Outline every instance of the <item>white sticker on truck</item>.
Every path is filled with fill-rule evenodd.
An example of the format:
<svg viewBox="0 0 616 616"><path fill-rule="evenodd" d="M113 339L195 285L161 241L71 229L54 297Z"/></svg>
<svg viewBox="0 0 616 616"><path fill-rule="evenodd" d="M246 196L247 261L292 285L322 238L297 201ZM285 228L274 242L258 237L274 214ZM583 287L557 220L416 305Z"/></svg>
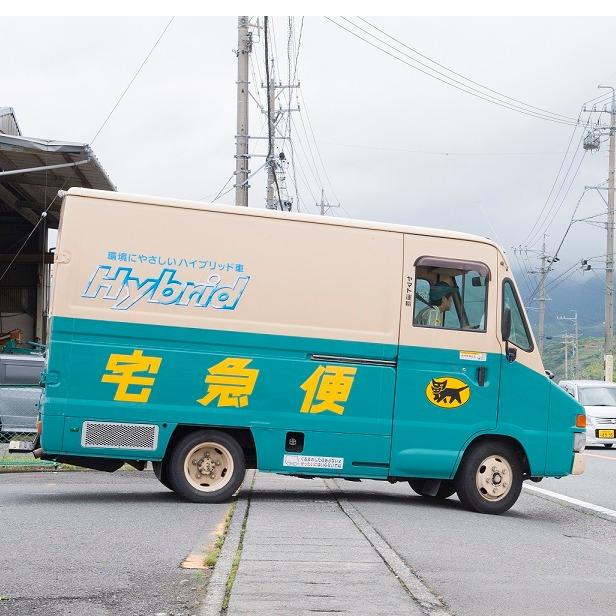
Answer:
<svg viewBox="0 0 616 616"><path fill-rule="evenodd" d="M473 361L486 361L488 355L484 352L466 351L460 351L460 360Z"/></svg>
<svg viewBox="0 0 616 616"><path fill-rule="evenodd" d="M315 456L293 455L284 455L283 462L283 466L288 467L310 468L333 469L343 469L344 462L344 458L334 457Z"/></svg>

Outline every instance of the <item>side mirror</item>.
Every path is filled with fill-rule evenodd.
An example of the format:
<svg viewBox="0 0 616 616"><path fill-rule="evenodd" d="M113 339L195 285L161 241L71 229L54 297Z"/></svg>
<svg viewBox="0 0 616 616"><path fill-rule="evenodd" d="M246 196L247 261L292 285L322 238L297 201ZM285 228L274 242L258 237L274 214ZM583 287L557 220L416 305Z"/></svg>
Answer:
<svg viewBox="0 0 616 616"><path fill-rule="evenodd" d="M515 361L517 357L517 348L509 346L509 341L511 333L512 318L511 313L511 309L508 307L504 307L502 315L501 330L502 338L505 343L505 354L508 362L511 363Z"/></svg>
<svg viewBox="0 0 616 616"><path fill-rule="evenodd" d="M511 309L508 307L504 307L502 315L501 329L501 333L503 341L507 342L510 338L511 330L512 319L511 314Z"/></svg>

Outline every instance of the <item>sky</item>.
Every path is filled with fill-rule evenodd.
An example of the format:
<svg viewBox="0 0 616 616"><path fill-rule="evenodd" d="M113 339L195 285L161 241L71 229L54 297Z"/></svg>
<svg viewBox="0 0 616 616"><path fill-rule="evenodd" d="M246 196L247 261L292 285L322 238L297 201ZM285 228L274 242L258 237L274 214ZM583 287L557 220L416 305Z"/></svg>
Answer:
<svg viewBox="0 0 616 616"><path fill-rule="evenodd" d="M527 245L527 237L548 196L572 134L572 127L529 117L476 98L426 76L357 39L321 16L304 18L297 73L301 86L300 112L293 112L294 144L306 180L299 179L301 208L312 212L323 187L329 200L342 203L335 215L465 231L493 237L511 253L512 246ZM210 201L230 177L235 167L237 17L176 17L92 146L99 160L120 191ZM0 22L4 56L0 105L14 108L24 136L90 143L169 20L165 17L117 18L4 18ZM600 94L597 84L616 84L616 65L612 51L616 18L533 18L377 17L368 19L388 33L441 64L508 96L577 119L583 102ZM607 146L586 155L555 220L547 230L548 252L555 253L585 185L596 185L607 178ZM583 223L574 224L561 250L555 276L577 260L605 253L605 230ZM287 72L287 17L273 19L277 61L274 70L284 79ZM598 214L606 208L596 190L586 193L575 218ZM265 206L265 172L260 172L251 181L250 206ZM250 112L251 135L263 136L263 116L253 103ZM263 39L254 46L253 60L263 73ZM319 149L311 142L317 170L311 175L310 125ZM538 249L543 228L538 227L529 249ZM263 153L265 141L254 139L253 153ZM254 96L264 96L260 83L252 83ZM262 165L263 158L251 159L252 172ZM234 203L232 191L219 202ZM577 132L571 151L579 152ZM297 36L302 18L294 18Z"/></svg>

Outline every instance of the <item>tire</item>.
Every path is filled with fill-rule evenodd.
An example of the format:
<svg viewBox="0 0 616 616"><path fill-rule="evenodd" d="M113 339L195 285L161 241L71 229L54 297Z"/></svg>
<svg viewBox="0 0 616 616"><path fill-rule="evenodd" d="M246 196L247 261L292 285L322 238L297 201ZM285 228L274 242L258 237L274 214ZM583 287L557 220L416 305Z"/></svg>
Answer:
<svg viewBox="0 0 616 616"><path fill-rule="evenodd" d="M168 489L174 491L169 482L167 468L167 463L160 461L158 462L152 462L153 471L156 477L160 482L164 486Z"/></svg>
<svg viewBox="0 0 616 616"><path fill-rule="evenodd" d="M246 469L245 457L242 449L234 438L223 432L212 430L199 430L186 435L177 442L168 458L167 469L167 479L172 490L189 501L200 503L218 503L226 501L232 496L242 483Z"/></svg>
<svg viewBox="0 0 616 616"><path fill-rule="evenodd" d="M456 475L455 484L458 496L463 506L470 511L489 514L501 514L510 509L518 499L522 487L523 475L520 457L514 447L502 441L484 441L473 447L465 455Z"/></svg>
<svg viewBox="0 0 616 616"><path fill-rule="evenodd" d="M609 443L611 444L604 444L604 447L609 449L613 447L613 444Z"/></svg>
<svg viewBox="0 0 616 616"><path fill-rule="evenodd" d="M426 481L431 481L433 480L417 479L408 480L411 489L419 495L429 498L440 499L444 499L453 495L456 491L453 481L446 480L442 480L435 495L426 494L424 490Z"/></svg>

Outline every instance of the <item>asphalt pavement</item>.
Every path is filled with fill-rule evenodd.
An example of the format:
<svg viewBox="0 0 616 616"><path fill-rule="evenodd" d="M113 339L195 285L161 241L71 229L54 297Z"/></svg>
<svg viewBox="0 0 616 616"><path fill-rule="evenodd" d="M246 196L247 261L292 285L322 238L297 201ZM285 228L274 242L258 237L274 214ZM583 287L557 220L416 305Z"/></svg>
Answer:
<svg viewBox="0 0 616 616"><path fill-rule="evenodd" d="M481 515L464 510L455 496L442 501L416 496L405 482L393 485L378 481L304 480L257 473L252 492L243 491L238 498L249 501L239 565L228 608L229 616L244 614L383 614L453 614L461 616L552 616L559 613L575 616L613 612L613 597L605 589L612 586L616 567L616 517L607 520L588 509L575 508L565 501L553 501L524 489L516 506L502 516ZM587 475L547 481L549 489L607 507L613 502L613 481L616 476L616 456L604 450L590 450L603 457L590 458Z"/></svg>
<svg viewBox="0 0 616 616"><path fill-rule="evenodd" d="M586 472L580 476L569 476L559 479L546 479L540 482L537 486L601 506L616 510L616 450L599 447L593 447L585 451L587 463Z"/></svg>
<svg viewBox="0 0 616 616"><path fill-rule="evenodd" d="M0 474L0 525L2 539L0 553L0 614L15 616L133 616L161 614L187 615L196 614L207 576L203 571L182 569L180 565L189 554L197 552L211 541L216 527L224 518L229 505L199 505L182 501L160 484L151 472L128 471L109 474L96 472L20 473Z"/></svg>
<svg viewBox="0 0 616 616"><path fill-rule="evenodd" d="M613 612L611 589L616 569L616 517L602 517L591 510L524 490L516 506L500 517L465 512L455 496L440 502L415 495L406 483L391 484L376 481L306 480L256 472L254 484L247 480L237 497L239 513L231 523L236 542L225 541L220 563L227 563L228 572L217 565L219 600L232 579L231 564L240 562L224 613L229 616L256 614L353 614L492 616L550 616L559 613L575 616ZM0 614L60 616L164 615L221 614L219 605L208 604L208 572L182 569L180 565L188 555L204 552L229 505L196 505L181 500L158 484L151 471L107 474L91 472L0 474L0 527L3 539L0 554ZM616 476L616 451L590 449L586 475L540 482L541 488L616 511L614 483Z"/></svg>

